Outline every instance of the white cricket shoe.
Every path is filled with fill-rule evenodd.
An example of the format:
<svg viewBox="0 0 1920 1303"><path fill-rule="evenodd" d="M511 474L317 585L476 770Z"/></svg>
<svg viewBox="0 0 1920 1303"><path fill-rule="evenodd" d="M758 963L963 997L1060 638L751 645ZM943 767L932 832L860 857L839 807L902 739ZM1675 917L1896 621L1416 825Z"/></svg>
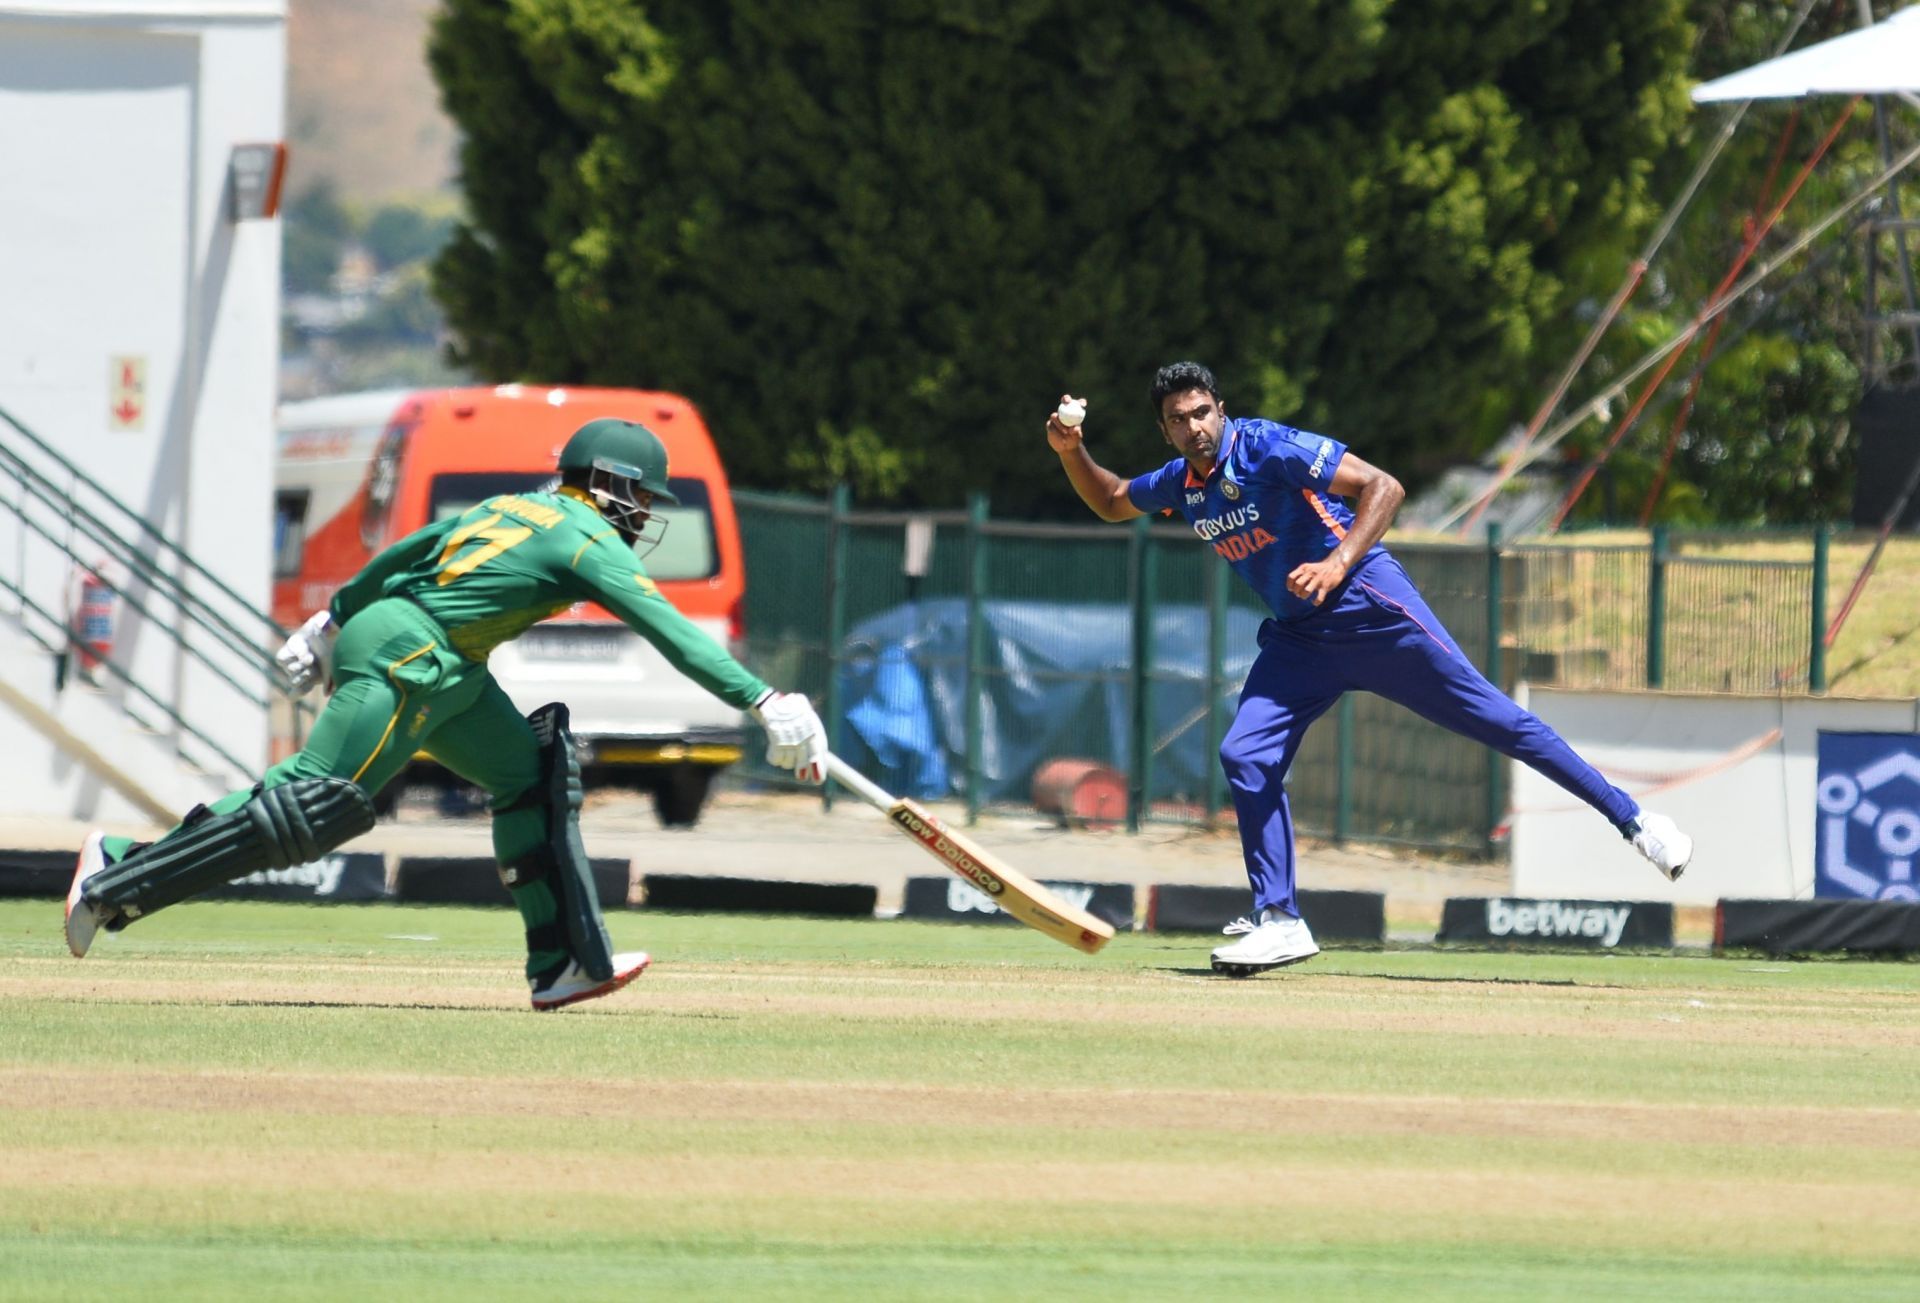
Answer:
<svg viewBox="0 0 1920 1303"><path fill-rule="evenodd" d="M1320 951L1304 920L1269 908L1262 910L1257 924L1250 924L1238 940L1214 949L1211 958L1214 971L1233 977L1247 977L1259 972L1300 962L1317 955Z"/></svg>
<svg viewBox="0 0 1920 1303"><path fill-rule="evenodd" d="M629 952L612 955L614 973L603 981L594 979L574 960L555 978L545 986L535 988L531 995L532 1007L537 1011L548 1011L611 993L623 987L643 972L650 965L650 956L644 952Z"/></svg>
<svg viewBox="0 0 1920 1303"><path fill-rule="evenodd" d="M1682 832L1671 817L1643 812L1637 819L1631 840L1635 849L1672 881L1678 881L1693 856L1694 838Z"/></svg>
<svg viewBox="0 0 1920 1303"><path fill-rule="evenodd" d="M86 882L108 866L103 847L104 833L95 830L87 836L77 858L76 867L66 899L65 914L65 936L71 953L78 958L85 957L98 931L112 915L82 898Z"/></svg>

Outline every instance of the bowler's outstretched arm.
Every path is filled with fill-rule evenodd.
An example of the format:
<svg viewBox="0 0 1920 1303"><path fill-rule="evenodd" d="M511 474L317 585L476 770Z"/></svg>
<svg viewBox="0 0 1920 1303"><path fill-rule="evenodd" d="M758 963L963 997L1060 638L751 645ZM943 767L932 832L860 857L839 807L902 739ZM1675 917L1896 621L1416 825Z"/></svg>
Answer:
<svg viewBox="0 0 1920 1303"><path fill-rule="evenodd" d="M1129 481L1098 465L1084 447L1084 426L1070 427L1060 422L1057 412L1048 418L1046 431L1049 444L1059 456L1062 466L1075 490L1092 511L1103 520L1113 522L1128 520L1145 514L1133 505L1128 493Z"/></svg>

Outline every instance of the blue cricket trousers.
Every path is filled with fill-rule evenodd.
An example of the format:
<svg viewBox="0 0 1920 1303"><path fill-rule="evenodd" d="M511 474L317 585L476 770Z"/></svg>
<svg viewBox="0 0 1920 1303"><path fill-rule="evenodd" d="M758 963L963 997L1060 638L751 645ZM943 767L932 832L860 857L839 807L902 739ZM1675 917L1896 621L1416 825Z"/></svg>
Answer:
<svg viewBox="0 0 1920 1303"><path fill-rule="evenodd" d="M1290 623L1268 619L1259 630L1260 651L1248 675L1233 724L1222 742L1220 756L1234 801L1256 911L1270 907L1296 917L1294 832L1283 782L1308 727L1349 690L1366 690L1400 704L1426 719L1523 762L1589 804L1625 833L1640 811L1637 803L1580 757L1550 727L1502 693L1464 655L1429 609L1401 565L1388 554L1375 554L1319 610Z"/></svg>

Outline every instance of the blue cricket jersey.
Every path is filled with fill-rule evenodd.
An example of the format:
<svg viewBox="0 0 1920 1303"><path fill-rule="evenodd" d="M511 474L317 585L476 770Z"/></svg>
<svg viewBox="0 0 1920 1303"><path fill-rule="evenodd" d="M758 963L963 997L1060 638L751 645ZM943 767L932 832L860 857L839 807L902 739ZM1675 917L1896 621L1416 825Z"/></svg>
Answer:
<svg viewBox="0 0 1920 1303"><path fill-rule="evenodd" d="M1142 512L1175 511L1255 590L1279 619L1291 620L1323 608L1293 596L1286 587L1287 575L1300 564L1323 560L1345 538L1353 520L1351 509L1327 491L1347 447L1335 440L1260 418L1225 421L1217 464L1203 483L1182 457L1132 480L1127 488L1132 504ZM1377 544L1351 568L1350 578L1384 550Z"/></svg>

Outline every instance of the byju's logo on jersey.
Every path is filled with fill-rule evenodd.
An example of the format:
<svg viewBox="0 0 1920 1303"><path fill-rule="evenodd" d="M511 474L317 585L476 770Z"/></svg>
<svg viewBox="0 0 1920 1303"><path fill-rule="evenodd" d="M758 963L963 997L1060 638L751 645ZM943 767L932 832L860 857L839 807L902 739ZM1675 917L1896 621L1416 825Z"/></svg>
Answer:
<svg viewBox="0 0 1920 1303"><path fill-rule="evenodd" d="M1310 468L1310 476L1317 479L1324 474L1327 461L1332 451L1333 446L1330 440L1323 439L1320 444Z"/></svg>

